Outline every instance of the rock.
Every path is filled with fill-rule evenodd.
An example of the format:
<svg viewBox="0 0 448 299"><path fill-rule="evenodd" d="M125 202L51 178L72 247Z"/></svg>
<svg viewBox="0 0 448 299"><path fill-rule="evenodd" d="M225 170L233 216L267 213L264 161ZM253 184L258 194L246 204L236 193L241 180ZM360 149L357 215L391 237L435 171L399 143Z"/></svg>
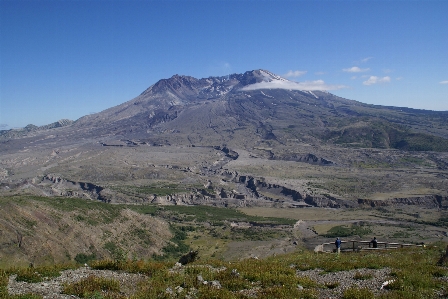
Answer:
<svg viewBox="0 0 448 299"><path fill-rule="evenodd" d="M394 282L395 280L393 279L391 280L390 280L383 282L380 289L382 289L380 290L385 289L383 288L390 284Z"/></svg>
<svg viewBox="0 0 448 299"><path fill-rule="evenodd" d="M173 268L181 268L182 266L182 265L180 262L176 262Z"/></svg>
<svg viewBox="0 0 448 299"><path fill-rule="evenodd" d="M198 251L190 251L189 253L185 254L179 259L179 263L183 265L193 262L198 259Z"/></svg>
<svg viewBox="0 0 448 299"><path fill-rule="evenodd" d="M314 248L314 252L316 253L325 251L324 250L323 245L321 244L319 245L318 245Z"/></svg>
<svg viewBox="0 0 448 299"><path fill-rule="evenodd" d="M217 289L221 289L222 287L219 281L215 280L211 281L210 283L212 287Z"/></svg>

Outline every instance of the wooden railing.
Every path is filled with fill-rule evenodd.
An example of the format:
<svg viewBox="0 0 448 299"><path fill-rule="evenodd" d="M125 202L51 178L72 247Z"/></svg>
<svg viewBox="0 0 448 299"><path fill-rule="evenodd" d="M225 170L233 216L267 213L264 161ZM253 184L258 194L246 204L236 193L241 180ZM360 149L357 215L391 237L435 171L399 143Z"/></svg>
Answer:
<svg viewBox="0 0 448 299"><path fill-rule="evenodd" d="M373 248L373 243L370 241L354 240L342 241L341 239L341 251L354 250L352 251L369 250L382 250L403 248L413 246L423 246L421 245L411 244L407 243L385 242L377 242L377 247ZM331 249L336 249L334 242L329 243L324 243L321 245L316 246L315 251L317 252L322 251L320 252L325 252L326 247L331 246Z"/></svg>

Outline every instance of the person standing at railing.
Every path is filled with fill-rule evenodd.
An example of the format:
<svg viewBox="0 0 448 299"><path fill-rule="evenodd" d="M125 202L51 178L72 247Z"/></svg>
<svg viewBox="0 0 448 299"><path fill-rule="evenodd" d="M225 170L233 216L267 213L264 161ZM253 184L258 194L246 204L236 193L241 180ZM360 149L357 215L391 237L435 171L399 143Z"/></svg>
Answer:
<svg viewBox="0 0 448 299"><path fill-rule="evenodd" d="M378 246L378 242L375 236L371 241L372 245L373 248L377 248Z"/></svg>
<svg viewBox="0 0 448 299"><path fill-rule="evenodd" d="M336 239L334 244L335 244L338 255L340 253L341 245L341 240L338 238Z"/></svg>

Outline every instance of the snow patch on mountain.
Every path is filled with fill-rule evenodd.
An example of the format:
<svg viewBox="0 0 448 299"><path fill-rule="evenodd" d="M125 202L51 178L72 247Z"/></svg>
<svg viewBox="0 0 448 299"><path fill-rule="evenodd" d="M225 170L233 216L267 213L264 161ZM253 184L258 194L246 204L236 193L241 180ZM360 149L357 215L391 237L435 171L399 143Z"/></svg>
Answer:
<svg viewBox="0 0 448 299"><path fill-rule="evenodd" d="M271 96L266 94L262 91L260 92L265 96L271 98L275 98Z"/></svg>
<svg viewBox="0 0 448 299"><path fill-rule="evenodd" d="M312 95L317 99L319 98L319 97L315 95L312 91L305 91L308 93Z"/></svg>
<svg viewBox="0 0 448 299"><path fill-rule="evenodd" d="M283 78L277 75L266 70L259 70L260 74L264 77L265 80L262 81L270 82L274 80L285 81L290 81L288 80Z"/></svg>
<svg viewBox="0 0 448 299"><path fill-rule="evenodd" d="M307 81L303 82L295 82L282 78L280 79L273 79L270 81L265 81L252 84L246 86L240 89L246 91L252 90L267 89L280 89L293 90L306 91L319 90L319 91L336 90L346 88L346 86L342 85L330 85L326 84L323 80Z"/></svg>

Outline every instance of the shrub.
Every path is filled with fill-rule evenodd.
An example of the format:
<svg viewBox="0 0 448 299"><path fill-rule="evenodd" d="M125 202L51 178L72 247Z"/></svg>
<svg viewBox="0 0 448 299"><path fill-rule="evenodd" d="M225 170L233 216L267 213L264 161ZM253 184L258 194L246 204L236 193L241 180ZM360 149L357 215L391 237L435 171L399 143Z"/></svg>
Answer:
<svg viewBox="0 0 448 299"><path fill-rule="evenodd" d="M107 242L106 244L105 242L104 248L109 251L109 252L116 261L122 261L126 259L127 254L123 249L118 246L113 242Z"/></svg>
<svg viewBox="0 0 448 299"><path fill-rule="evenodd" d="M22 269L18 270L16 274L17 274L16 280L30 283L35 283L43 281L43 278L41 274L37 272L34 268L25 268L27 269Z"/></svg>
<svg viewBox="0 0 448 299"><path fill-rule="evenodd" d="M277 286L273 287L267 288L261 291L260 294L259 298L274 299L281 298L285 299L294 298L313 299L317 299L318 298L318 294L316 290L300 290L297 288L287 288L280 286Z"/></svg>
<svg viewBox="0 0 448 299"><path fill-rule="evenodd" d="M322 236L330 238L341 237L347 237L355 235L357 235L361 237L363 236L371 233L371 229L362 225L353 225L349 227L347 226L336 226L331 228L327 233Z"/></svg>
<svg viewBox="0 0 448 299"><path fill-rule="evenodd" d="M43 296L34 294L22 294L20 295L15 295L7 297L0 297L1 298L18 299L43 299Z"/></svg>
<svg viewBox="0 0 448 299"><path fill-rule="evenodd" d="M102 260L100 261L93 261L90 266L91 266L91 268L99 270L113 270L111 271L121 270L122 268L121 263L118 261L106 260Z"/></svg>
<svg viewBox="0 0 448 299"><path fill-rule="evenodd" d="M152 275L158 272L163 271L167 269L167 265L163 263L159 262L149 261L151 262L145 262L141 260L135 261L121 261L103 260L98 261L93 261L90 265L92 269L103 270L108 270L117 271L122 270L131 273L138 273L148 275Z"/></svg>
<svg viewBox="0 0 448 299"><path fill-rule="evenodd" d="M362 288L350 288L346 290L345 290L343 294L343 299L369 299L374 298L374 296L373 292L368 289Z"/></svg>
<svg viewBox="0 0 448 299"><path fill-rule="evenodd" d="M7 293L8 278L8 274L4 271L0 269L0 298L6 298L8 291Z"/></svg>
<svg viewBox="0 0 448 299"><path fill-rule="evenodd" d="M82 298L90 298L92 297L97 298L98 294L107 295L99 297L102 298L106 297L111 298L124 298L119 294L120 290L120 286L118 281L111 279L103 278L92 275L77 282L64 285L63 289L63 293L69 295L74 295L78 296Z"/></svg>
<svg viewBox="0 0 448 299"><path fill-rule="evenodd" d="M353 278L357 280L365 280L373 278L373 275L370 273L364 273L364 274L358 271L359 272L356 272Z"/></svg>
<svg viewBox="0 0 448 299"><path fill-rule="evenodd" d="M182 226L170 225L170 229L173 234L173 236L170 243L163 248L164 255L161 256L153 255L154 260L162 260L175 259L179 258L182 254L190 251L191 249L184 241L187 237L187 231L192 231L195 229L190 226Z"/></svg>
<svg viewBox="0 0 448 299"><path fill-rule="evenodd" d="M73 268L77 268L72 264L58 264L60 265L33 267L24 268L12 270L10 272L17 274L16 281L22 281L32 283L40 282L46 279L60 276L60 271Z"/></svg>
<svg viewBox="0 0 448 299"><path fill-rule="evenodd" d="M81 264L85 264L95 259L96 258L95 254L88 255L83 253L80 253L76 255L74 259L77 263Z"/></svg>
<svg viewBox="0 0 448 299"><path fill-rule="evenodd" d="M325 286L330 289L332 289L336 288L340 285L339 282L328 282L330 283L326 283Z"/></svg>

